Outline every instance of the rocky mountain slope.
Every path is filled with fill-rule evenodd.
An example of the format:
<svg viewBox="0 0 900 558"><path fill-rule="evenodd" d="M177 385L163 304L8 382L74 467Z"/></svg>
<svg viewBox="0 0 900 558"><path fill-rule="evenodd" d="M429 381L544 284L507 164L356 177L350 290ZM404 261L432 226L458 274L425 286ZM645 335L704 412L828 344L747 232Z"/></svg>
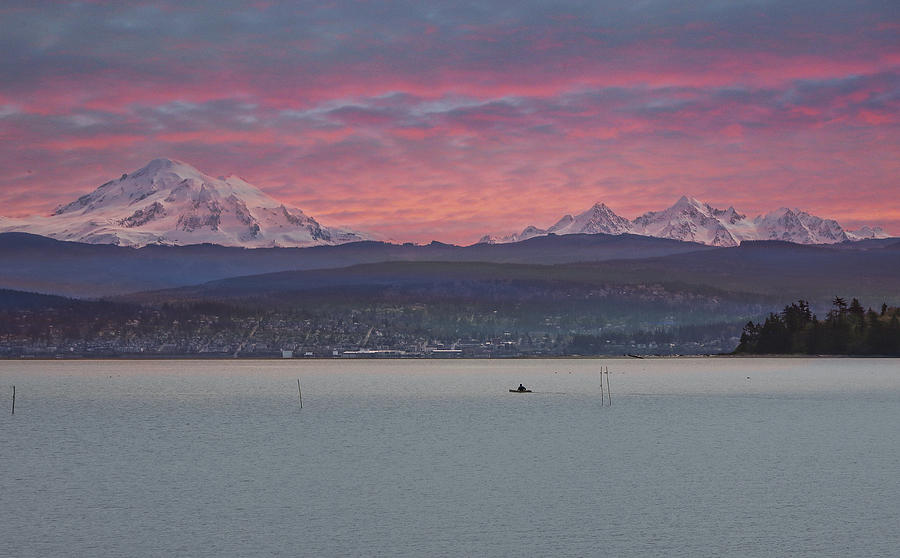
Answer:
<svg viewBox="0 0 900 558"><path fill-rule="evenodd" d="M549 234L577 234L581 233L632 234L694 242L715 246L727 247L736 246L746 240L780 240L803 244L827 244L871 238L885 238L889 236L880 228L863 227L857 231L846 231L834 220L820 218L801 210L784 208L750 219L733 207L723 210L684 195L672 206L664 210L648 212L630 221L616 214L604 204L599 203L577 216L566 215L547 230L530 225L520 233L497 238L489 236L482 237L482 243L509 243Z"/></svg>

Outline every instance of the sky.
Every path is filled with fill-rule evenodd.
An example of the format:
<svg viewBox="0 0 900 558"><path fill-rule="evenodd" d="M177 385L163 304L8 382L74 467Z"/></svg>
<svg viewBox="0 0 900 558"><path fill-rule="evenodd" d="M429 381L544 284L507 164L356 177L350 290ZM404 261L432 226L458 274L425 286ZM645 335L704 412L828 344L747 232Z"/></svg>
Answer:
<svg viewBox="0 0 900 558"><path fill-rule="evenodd" d="M473 243L485 233L509 233L531 224L544 227L601 201L627 219L669 206L685 193L722 209L731 205L752 217L786 205L835 219L848 228L877 224L900 236L900 1L673 1L468 1L153 2L5 0L0 6L0 216L42 215L159 156L182 160L213 176L237 174L286 204L296 206L326 225L347 225L397 241Z"/></svg>

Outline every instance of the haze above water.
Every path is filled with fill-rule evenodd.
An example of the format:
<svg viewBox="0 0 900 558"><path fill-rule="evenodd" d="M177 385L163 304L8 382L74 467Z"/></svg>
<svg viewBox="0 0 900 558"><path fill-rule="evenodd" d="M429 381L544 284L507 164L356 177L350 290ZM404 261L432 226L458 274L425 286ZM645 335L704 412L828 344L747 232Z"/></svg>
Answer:
<svg viewBox="0 0 900 558"><path fill-rule="evenodd" d="M893 556L900 547L900 427L900 362L896 359L671 359L663 360L393 361L172 361L38 362L0 361L0 556L818 556ZM609 365L612 407L600 406L600 365ZM534 394L509 394L519 382L535 389ZM11 385L17 388L16 415L9 415ZM304 408L299 410L296 379L302 380Z"/></svg>

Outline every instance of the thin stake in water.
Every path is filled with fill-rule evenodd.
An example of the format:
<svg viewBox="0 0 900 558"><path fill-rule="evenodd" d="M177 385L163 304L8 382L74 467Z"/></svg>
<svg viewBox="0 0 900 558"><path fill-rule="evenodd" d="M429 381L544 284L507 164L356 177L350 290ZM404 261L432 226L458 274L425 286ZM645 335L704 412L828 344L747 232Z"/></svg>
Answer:
<svg viewBox="0 0 900 558"><path fill-rule="evenodd" d="M610 407L611 405L611 390L609 386L609 374L608 365L606 368L607 394L609 405Z"/></svg>
<svg viewBox="0 0 900 558"><path fill-rule="evenodd" d="M601 406L605 405L604 404L604 400L605 396L604 397L603 378L603 368L601 365L600 376L600 380L601 380L600 384L601 390Z"/></svg>
<svg viewBox="0 0 900 558"><path fill-rule="evenodd" d="M15 406L16 390L14 384L12 387L12 407L11 414L14 415L15 413Z"/></svg>
<svg viewBox="0 0 900 558"><path fill-rule="evenodd" d="M299 377L297 381L298 385L298 389L299 403L301 410L303 407L302 398L302 394Z"/></svg>

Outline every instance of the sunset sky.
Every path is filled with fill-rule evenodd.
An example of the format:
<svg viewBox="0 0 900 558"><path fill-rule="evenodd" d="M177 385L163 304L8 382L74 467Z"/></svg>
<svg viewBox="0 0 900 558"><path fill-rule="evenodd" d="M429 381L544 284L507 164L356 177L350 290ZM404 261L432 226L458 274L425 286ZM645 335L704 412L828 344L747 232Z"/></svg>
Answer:
<svg viewBox="0 0 900 558"><path fill-rule="evenodd" d="M530 224L545 226L601 201L626 218L668 206L685 193L718 207L732 205L751 216L783 206L798 207L848 226L879 225L900 236L900 1L675 1L357 2L152 2L5 0L0 13L0 216L42 214L158 157L181 159L212 175L235 174L328 225L347 225L400 241L474 242L484 233L508 233Z"/></svg>

